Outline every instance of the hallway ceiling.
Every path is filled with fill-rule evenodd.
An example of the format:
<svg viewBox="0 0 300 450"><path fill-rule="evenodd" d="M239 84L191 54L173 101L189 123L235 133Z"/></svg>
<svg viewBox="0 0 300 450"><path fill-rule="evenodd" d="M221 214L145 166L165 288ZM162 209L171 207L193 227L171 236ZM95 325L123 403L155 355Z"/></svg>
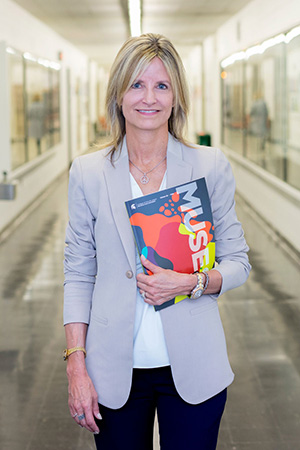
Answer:
<svg viewBox="0 0 300 450"><path fill-rule="evenodd" d="M101 64L109 66L117 51L129 34L127 0L17 0L13 0L19 5L53 29ZM187 46L200 43L233 15L245 6L251 0L143 0L142 9L142 22L143 32L153 32L165 35L177 46Z"/></svg>

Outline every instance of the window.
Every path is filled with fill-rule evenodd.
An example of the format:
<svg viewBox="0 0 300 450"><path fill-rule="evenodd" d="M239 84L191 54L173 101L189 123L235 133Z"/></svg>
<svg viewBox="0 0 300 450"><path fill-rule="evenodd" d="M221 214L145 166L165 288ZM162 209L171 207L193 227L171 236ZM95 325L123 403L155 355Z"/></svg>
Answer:
<svg viewBox="0 0 300 450"><path fill-rule="evenodd" d="M60 72L52 69L50 71L50 82L51 88L49 98L49 111L50 125L49 129L50 137L50 145L53 146L60 142L61 138L60 121Z"/></svg>
<svg viewBox="0 0 300 450"><path fill-rule="evenodd" d="M243 153L243 131L244 127L243 118L243 67L242 63L230 66L227 70L222 72L224 78L223 89L223 138L226 145L239 153Z"/></svg>
<svg viewBox="0 0 300 450"><path fill-rule="evenodd" d="M24 63L22 55L18 54L15 52L9 54L8 78L10 83L10 111L11 157L13 169L25 163L27 159L26 146L25 114L24 91Z"/></svg>
<svg viewBox="0 0 300 450"><path fill-rule="evenodd" d="M300 37L297 37L287 45L287 74L287 125L287 171L286 175L288 183L300 189Z"/></svg>
<svg viewBox="0 0 300 450"><path fill-rule="evenodd" d="M51 147L50 138L51 117L50 116L50 86L49 71L46 67L29 60L26 63L26 113L26 117L28 142L28 160L31 160L43 153Z"/></svg>
<svg viewBox="0 0 300 450"><path fill-rule="evenodd" d="M285 162L284 135L283 124L284 126L284 93L282 88L283 72L282 68L284 43L269 49L261 55L255 55L249 58L246 64L245 77L245 92L246 130L245 154L249 159L280 178L284 180Z"/></svg>
<svg viewBox="0 0 300 450"><path fill-rule="evenodd" d="M11 165L13 170L30 161L36 158L60 142L61 138L60 101L60 74L59 65L43 59L38 59L27 53L21 54L11 49L7 49L8 55L8 65L10 89L10 131Z"/></svg>
<svg viewBox="0 0 300 450"><path fill-rule="evenodd" d="M300 26L285 34L281 34L245 51L232 55L221 62L222 94L222 141L226 145L274 175L300 190L300 39Z"/></svg>

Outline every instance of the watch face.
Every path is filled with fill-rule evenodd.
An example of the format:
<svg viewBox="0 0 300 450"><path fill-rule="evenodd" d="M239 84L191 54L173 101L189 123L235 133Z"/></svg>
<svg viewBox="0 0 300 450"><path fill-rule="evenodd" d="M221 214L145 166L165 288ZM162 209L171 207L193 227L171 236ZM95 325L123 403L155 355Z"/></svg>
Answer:
<svg viewBox="0 0 300 450"><path fill-rule="evenodd" d="M201 289L199 289L193 293L192 297L193 299L197 299L197 298L201 297L201 296L203 292L203 290Z"/></svg>

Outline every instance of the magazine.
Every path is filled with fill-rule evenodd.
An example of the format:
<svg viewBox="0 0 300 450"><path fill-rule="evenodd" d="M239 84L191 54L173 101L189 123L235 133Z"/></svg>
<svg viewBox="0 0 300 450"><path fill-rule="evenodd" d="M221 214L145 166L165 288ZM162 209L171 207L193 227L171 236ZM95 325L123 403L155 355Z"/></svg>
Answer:
<svg viewBox="0 0 300 450"><path fill-rule="evenodd" d="M215 248L214 227L210 203L205 178L201 178L196 180L130 200L125 203L139 254L143 256L153 263L163 268L183 273L193 273L197 271L209 270L213 268L215 261ZM176 297L160 306L155 306L155 310L159 310L177 303L186 298L186 294ZM145 269L145 273L151 274Z"/></svg>

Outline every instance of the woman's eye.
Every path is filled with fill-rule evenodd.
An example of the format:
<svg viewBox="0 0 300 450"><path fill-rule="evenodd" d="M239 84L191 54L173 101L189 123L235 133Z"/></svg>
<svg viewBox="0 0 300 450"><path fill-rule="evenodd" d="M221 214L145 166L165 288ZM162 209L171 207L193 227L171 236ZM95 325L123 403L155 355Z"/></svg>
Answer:
<svg viewBox="0 0 300 450"><path fill-rule="evenodd" d="M139 82L135 82L132 86L133 89L137 89L141 87L141 84Z"/></svg>
<svg viewBox="0 0 300 450"><path fill-rule="evenodd" d="M158 88L163 90L168 88L166 84L163 83L159 83L158 86Z"/></svg>

